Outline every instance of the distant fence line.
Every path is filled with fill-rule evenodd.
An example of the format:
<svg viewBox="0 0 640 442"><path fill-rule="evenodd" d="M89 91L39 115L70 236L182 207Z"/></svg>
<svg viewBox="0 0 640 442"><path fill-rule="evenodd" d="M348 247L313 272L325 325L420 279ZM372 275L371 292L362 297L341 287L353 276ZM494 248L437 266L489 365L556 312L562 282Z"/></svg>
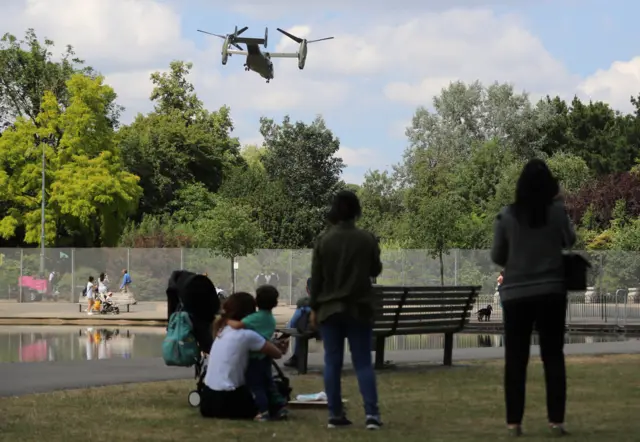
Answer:
<svg viewBox="0 0 640 442"><path fill-rule="evenodd" d="M103 271L109 275L111 289L118 289L122 270L129 269L133 282L133 290L139 300L156 301L164 300L167 281L172 271L180 269L207 274L217 286L229 291L235 276L236 290L251 291L255 289L255 278L260 273L273 274L270 282L278 287L283 301L293 303L305 294L305 283L310 274L311 250L258 250L253 255L236 258L234 267L230 260L216 256L209 249L195 248L48 248L45 252L45 278L54 270L59 276L57 288L63 300L76 300L90 275L96 277ZM624 296L627 289L640 286L640 253L607 251L603 252L585 252L593 265L589 284L595 287L594 303L613 295ZM440 285L440 263L427 250L382 250L384 270L377 283L385 285ZM491 261L488 250L456 250L444 255L444 281L446 285L481 285L483 296L493 295L499 270ZM18 282L21 276L39 276L40 248L5 248L0 250L0 299L17 299L20 290ZM573 296L574 302L585 303L584 296ZM235 275L231 271L236 266Z"/></svg>

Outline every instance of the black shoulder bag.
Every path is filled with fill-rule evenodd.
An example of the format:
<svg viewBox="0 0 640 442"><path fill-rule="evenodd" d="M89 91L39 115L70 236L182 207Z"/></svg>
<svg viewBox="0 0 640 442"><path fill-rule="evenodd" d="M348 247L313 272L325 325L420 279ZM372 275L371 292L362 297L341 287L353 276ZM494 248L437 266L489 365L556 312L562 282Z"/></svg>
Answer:
<svg viewBox="0 0 640 442"><path fill-rule="evenodd" d="M588 260L581 255L569 252L563 255L565 282L567 291L579 291L587 289L587 276L588 270L592 267Z"/></svg>

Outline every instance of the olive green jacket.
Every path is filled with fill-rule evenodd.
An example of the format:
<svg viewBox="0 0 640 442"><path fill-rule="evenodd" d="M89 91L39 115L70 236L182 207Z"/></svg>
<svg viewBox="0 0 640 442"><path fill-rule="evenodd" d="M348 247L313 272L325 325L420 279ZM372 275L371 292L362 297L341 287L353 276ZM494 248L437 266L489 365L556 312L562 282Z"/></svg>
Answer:
<svg viewBox="0 0 640 442"><path fill-rule="evenodd" d="M310 299L310 306L316 313L317 320L320 324L335 313L346 313L358 320L369 321L373 319L374 299L371 279L378 276L382 271L382 266L378 241L371 233L356 227L354 222L344 222L331 227L318 237L313 251Z"/></svg>

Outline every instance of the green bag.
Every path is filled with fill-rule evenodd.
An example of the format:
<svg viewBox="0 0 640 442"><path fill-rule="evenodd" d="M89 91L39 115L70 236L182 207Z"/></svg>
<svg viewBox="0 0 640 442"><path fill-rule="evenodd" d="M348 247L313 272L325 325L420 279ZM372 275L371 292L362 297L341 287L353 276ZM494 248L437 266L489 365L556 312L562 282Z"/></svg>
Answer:
<svg viewBox="0 0 640 442"><path fill-rule="evenodd" d="M193 333L193 323L188 313L183 310L181 305L178 310L171 315L169 322L166 336L162 344L162 352L164 361L167 366L171 366L190 367L197 363L200 357L200 349Z"/></svg>

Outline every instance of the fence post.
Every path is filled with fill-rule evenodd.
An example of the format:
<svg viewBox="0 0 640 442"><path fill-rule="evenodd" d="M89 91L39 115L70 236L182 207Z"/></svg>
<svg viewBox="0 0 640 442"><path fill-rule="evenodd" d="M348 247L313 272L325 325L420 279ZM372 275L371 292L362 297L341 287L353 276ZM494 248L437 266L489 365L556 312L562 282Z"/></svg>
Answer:
<svg viewBox="0 0 640 442"><path fill-rule="evenodd" d="M23 288L21 283L22 281L22 277L24 276L23 271L23 250L21 247L20 252L20 270L19 291L19 295L18 302L21 303L23 302Z"/></svg>
<svg viewBox="0 0 640 442"><path fill-rule="evenodd" d="M454 249L454 285L458 285L458 255L459 249L455 248L457 249Z"/></svg>
<svg viewBox="0 0 640 442"><path fill-rule="evenodd" d="M184 270L184 248L181 247L180 250L180 270Z"/></svg>
<svg viewBox="0 0 640 442"><path fill-rule="evenodd" d="M293 292L292 288L293 276L292 278L293 266L293 249L289 249L289 256L290 254L289 263L289 305L292 305L292 296Z"/></svg>
<svg viewBox="0 0 640 442"><path fill-rule="evenodd" d="M74 302L75 285L75 248L72 248L71 251L71 292L70 299L71 297L71 302Z"/></svg>
<svg viewBox="0 0 640 442"><path fill-rule="evenodd" d="M130 274L131 274L130 261L130 250L131 249L127 248L126 268L129 273Z"/></svg>

